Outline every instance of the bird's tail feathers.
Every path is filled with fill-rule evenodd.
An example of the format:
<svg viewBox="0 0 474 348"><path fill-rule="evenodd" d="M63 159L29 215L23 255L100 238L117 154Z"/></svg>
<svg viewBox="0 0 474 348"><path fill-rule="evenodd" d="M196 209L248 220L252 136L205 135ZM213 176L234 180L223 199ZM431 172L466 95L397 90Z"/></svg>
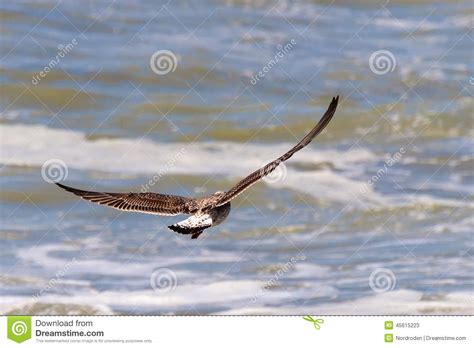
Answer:
<svg viewBox="0 0 474 348"><path fill-rule="evenodd" d="M212 221L211 217L207 214L201 215L194 215L185 220L169 226L167 227L176 232L182 234L191 234L193 239L197 239L203 230L212 226Z"/></svg>

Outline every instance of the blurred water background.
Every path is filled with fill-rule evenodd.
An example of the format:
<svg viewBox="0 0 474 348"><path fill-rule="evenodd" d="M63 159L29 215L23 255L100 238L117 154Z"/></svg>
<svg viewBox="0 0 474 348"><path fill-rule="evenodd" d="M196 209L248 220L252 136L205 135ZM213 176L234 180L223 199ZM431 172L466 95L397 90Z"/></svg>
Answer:
<svg viewBox="0 0 474 348"><path fill-rule="evenodd" d="M473 88L472 1L244 1L54 1L3 1L0 5L0 69L1 73L0 148L0 312L27 314L307 314L410 314L473 314L473 169L472 142ZM115 192L147 190L186 195L203 195L230 188L237 180L286 151L316 123L335 94L342 97L336 116L325 132L267 180L260 183L233 201L233 210L225 224L207 231L196 241L166 229L180 218L123 213L82 201L42 179L46 175L59 175L71 186ZM150 58L160 49L172 52L170 69Z"/></svg>

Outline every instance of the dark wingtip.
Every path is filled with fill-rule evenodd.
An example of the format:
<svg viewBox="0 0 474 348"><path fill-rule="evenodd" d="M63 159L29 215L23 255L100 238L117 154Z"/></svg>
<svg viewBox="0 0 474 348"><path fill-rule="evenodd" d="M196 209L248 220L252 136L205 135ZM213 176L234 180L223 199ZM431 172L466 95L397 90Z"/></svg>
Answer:
<svg viewBox="0 0 474 348"><path fill-rule="evenodd" d="M62 184L58 182L56 182L55 185L56 185L64 190L69 191L71 191L72 188Z"/></svg>
<svg viewBox="0 0 474 348"><path fill-rule="evenodd" d="M59 187L69 192L73 192L73 193L77 191L78 191L78 190L68 186L64 185L60 183L56 182L55 184Z"/></svg>
<svg viewBox="0 0 474 348"><path fill-rule="evenodd" d="M323 116L323 120L327 114L328 120L328 121L331 119L335 112L337 108L339 100L339 95L338 95L334 97L333 97L327 111L326 112L325 116Z"/></svg>
<svg viewBox="0 0 474 348"><path fill-rule="evenodd" d="M90 192L86 191L67 186L60 183L55 183L57 186L64 190L68 192L70 192L78 196L83 197L83 195L88 193Z"/></svg>

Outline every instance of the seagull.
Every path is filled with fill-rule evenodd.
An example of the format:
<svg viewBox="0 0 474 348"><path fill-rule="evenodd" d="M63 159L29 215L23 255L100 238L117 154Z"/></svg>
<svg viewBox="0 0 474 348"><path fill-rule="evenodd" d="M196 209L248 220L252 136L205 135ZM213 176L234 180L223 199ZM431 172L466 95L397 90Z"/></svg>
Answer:
<svg viewBox="0 0 474 348"><path fill-rule="evenodd" d="M229 215L231 208L231 201L244 191L277 168L283 162L287 160L300 150L309 144L317 135L323 131L333 117L337 107L339 96L333 98L326 112L313 129L299 142L283 155L247 176L226 192L218 191L208 197L193 198L149 192L141 193L117 193L85 191L67 186L60 183L55 183L59 187L88 201L123 211L169 216L184 214L192 215L189 218L167 227L180 234L191 235L191 239L197 239L205 229L221 224Z"/></svg>

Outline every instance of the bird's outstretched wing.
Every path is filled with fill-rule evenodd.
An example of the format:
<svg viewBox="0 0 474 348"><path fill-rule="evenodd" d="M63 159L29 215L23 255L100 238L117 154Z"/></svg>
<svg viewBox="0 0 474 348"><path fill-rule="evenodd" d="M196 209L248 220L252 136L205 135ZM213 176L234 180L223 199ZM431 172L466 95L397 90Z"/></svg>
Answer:
<svg viewBox="0 0 474 348"><path fill-rule="evenodd" d="M257 170L239 182L231 189L223 194L216 205L219 206L228 202L240 194L246 189L276 169L279 164L289 159L292 155L306 146L326 127L332 118L336 110L339 98L339 96L333 98L326 112L318 123L302 140L286 153L280 157L264 166L264 167Z"/></svg>
<svg viewBox="0 0 474 348"><path fill-rule="evenodd" d="M77 189L56 183L59 187L76 195L88 201L102 205L106 205L112 208L125 211L136 212L159 215L168 215L189 214L188 203L192 202L192 199L180 196L160 194L148 192L146 193L118 193L98 192L86 191Z"/></svg>

